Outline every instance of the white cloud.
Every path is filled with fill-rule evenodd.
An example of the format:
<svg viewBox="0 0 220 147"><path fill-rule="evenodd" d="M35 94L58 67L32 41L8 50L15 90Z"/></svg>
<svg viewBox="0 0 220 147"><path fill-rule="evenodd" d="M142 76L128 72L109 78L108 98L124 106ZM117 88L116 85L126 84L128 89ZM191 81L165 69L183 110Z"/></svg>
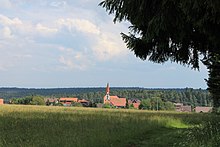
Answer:
<svg viewBox="0 0 220 147"><path fill-rule="evenodd" d="M70 54L74 54L74 50L71 48L59 47L59 49L60 51L70 55Z"/></svg>
<svg viewBox="0 0 220 147"><path fill-rule="evenodd" d="M60 56L59 61L59 62L63 64L69 68L72 68L70 69L75 68L75 65L72 60L68 59L67 60L64 56Z"/></svg>
<svg viewBox="0 0 220 147"><path fill-rule="evenodd" d="M98 35L96 43L93 47L93 51L96 57L100 60L109 60L113 59L113 60L126 55L127 53L127 51L124 44L121 40L120 36L118 35L114 35L113 33L109 33L105 32L107 33L102 33L99 37Z"/></svg>
<svg viewBox="0 0 220 147"><path fill-rule="evenodd" d="M124 43L121 38L120 34L115 32L121 28L112 28L112 21L110 26L109 22L100 24L102 25L102 26L94 24L94 23L88 20L84 19L73 19L69 18L63 19L65 18L61 18L56 21L56 23L60 28L65 27L74 35L78 32L75 31L77 31L85 35L89 35L85 38L86 42L90 42L90 44L89 49L90 47L94 55L89 55L92 56L96 56L92 58L94 59L92 60L100 60L98 61L109 60L119 58L126 55L128 52Z"/></svg>
<svg viewBox="0 0 220 147"><path fill-rule="evenodd" d="M13 38L13 35L11 29L9 27L5 27L0 31L3 36L3 38L9 38L7 39Z"/></svg>
<svg viewBox="0 0 220 147"><path fill-rule="evenodd" d="M7 38L11 38L12 37L12 33L13 31L13 35L18 37L19 38L32 38L36 36L40 37L39 35L47 36L49 35L53 35L57 33L59 31L58 28L54 27L49 27L50 24L54 24L50 22L48 22L48 26L44 25L40 23L37 23L36 25L32 22L27 21L23 20L20 19L16 17L11 19L8 17L0 14L0 27L1 25L5 28L2 31L5 37Z"/></svg>
<svg viewBox="0 0 220 147"><path fill-rule="evenodd" d="M80 61L80 60L76 58L72 57L66 57L61 55L59 59L59 62L65 66L62 66L62 69L71 70L85 70L87 69L87 65L82 62L81 64Z"/></svg>
<svg viewBox="0 0 220 147"><path fill-rule="evenodd" d="M99 28L94 24L88 20L84 19L74 19L68 18L64 19L62 18L57 20L57 24L62 27L63 26L67 27L68 28L70 32L75 31L73 30L79 31L84 33L99 34L100 32Z"/></svg>
<svg viewBox="0 0 220 147"><path fill-rule="evenodd" d="M41 25L43 24L38 23L36 26L36 30L41 33L46 35L49 34L57 33L58 31L58 29L56 28L51 28Z"/></svg>
<svg viewBox="0 0 220 147"><path fill-rule="evenodd" d="M61 54L58 60L62 64L61 69L69 70L73 70L74 71L78 70L83 71L81 70L86 70L91 66L93 61L90 60L90 58L86 52L87 51L75 51L74 49L70 48L60 47L59 49L61 52Z"/></svg>
<svg viewBox="0 0 220 147"><path fill-rule="evenodd" d="M16 17L12 19L8 18L8 17L1 14L0 15L0 24L4 26L13 26L11 25L16 26L18 26L23 24L21 20L20 19Z"/></svg>

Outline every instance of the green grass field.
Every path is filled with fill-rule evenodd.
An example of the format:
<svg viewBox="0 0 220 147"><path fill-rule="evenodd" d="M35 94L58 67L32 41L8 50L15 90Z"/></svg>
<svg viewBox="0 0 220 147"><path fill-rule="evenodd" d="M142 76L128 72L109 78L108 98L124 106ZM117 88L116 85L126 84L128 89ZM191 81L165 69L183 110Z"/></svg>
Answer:
<svg viewBox="0 0 220 147"><path fill-rule="evenodd" d="M53 146L90 147L103 147L114 146L134 147L139 146L148 147L162 147L187 145L188 146L201 145L203 144L194 138L191 142L190 137L196 137L196 135L190 136L193 132L197 132L197 136L201 134L200 129L204 131L203 124L210 120L220 120L218 116L210 114L181 113L173 112L157 112L141 110L108 109L88 108L58 107L36 106L0 105L0 146L4 147L7 146L16 146L27 147L38 146L40 147ZM207 139L209 142L218 141L220 132L217 127L217 132L214 132L214 140ZM198 129L193 129L195 127Z"/></svg>

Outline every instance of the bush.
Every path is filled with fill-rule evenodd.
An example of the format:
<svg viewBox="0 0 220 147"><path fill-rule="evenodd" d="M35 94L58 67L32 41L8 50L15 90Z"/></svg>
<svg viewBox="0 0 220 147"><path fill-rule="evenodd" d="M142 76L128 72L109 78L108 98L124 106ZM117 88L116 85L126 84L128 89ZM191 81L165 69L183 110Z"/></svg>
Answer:
<svg viewBox="0 0 220 147"><path fill-rule="evenodd" d="M110 104L103 104L103 106L101 107L106 108L112 108Z"/></svg>
<svg viewBox="0 0 220 147"><path fill-rule="evenodd" d="M30 104L35 105L46 105L43 97L41 96L33 96L32 101L31 100Z"/></svg>
<svg viewBox="0 0 220 147"><path fill-rule="evenodd" d="M83 107L83 105L82 104L77 102L73 102L71 105L74 107Z"/></svg>
<svg viewBox="0 0 220 147"><path fill-rule="evenodd" d="M216 110L216 114L219 114L220 116L220 108L219 106Z"/></svg>

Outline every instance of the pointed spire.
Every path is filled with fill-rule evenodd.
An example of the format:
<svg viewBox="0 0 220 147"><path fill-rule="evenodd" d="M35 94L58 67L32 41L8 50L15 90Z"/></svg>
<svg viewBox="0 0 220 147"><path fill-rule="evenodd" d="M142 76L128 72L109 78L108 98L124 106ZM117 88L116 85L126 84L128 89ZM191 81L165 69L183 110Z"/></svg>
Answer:
<svg viewBox="0 0 220 147"><path fill-rule="evenodd" d="M110 92L109 82L108 84L107 82L106 93L107 94L111 93Z"/></svg>
<svg viewBox="0 0 220 147"><path fill-rule="evenodd" d="M110 90L109 83L107 83L106 92L107 101L108 100L110 100L110 94L109 96Z"/></svg>

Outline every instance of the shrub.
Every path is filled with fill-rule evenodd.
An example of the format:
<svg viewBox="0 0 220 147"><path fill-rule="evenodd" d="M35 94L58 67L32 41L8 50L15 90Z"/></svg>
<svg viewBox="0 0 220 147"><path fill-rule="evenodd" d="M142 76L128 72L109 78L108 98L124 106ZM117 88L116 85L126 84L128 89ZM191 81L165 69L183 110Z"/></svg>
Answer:
<svg viewBox="0 0 220 147"><path fill-rule="evenodd" d="M33 105L45 105L45 102L43 97L41 96L33 96L32 101L30 103Z"/></svg>
<svg viewBox="0 0 220 147"><path fill-rule="evenodd" d="M101 107L106 108L112 108L110 104L103 104L103 106Z"/></svg>
<svg viewBox="0 0 220 147"><path fill-rule="evenodd" d="M82 104L77 102L73 102L71 105L74 107L83 107L83 105Z"/></svg>

